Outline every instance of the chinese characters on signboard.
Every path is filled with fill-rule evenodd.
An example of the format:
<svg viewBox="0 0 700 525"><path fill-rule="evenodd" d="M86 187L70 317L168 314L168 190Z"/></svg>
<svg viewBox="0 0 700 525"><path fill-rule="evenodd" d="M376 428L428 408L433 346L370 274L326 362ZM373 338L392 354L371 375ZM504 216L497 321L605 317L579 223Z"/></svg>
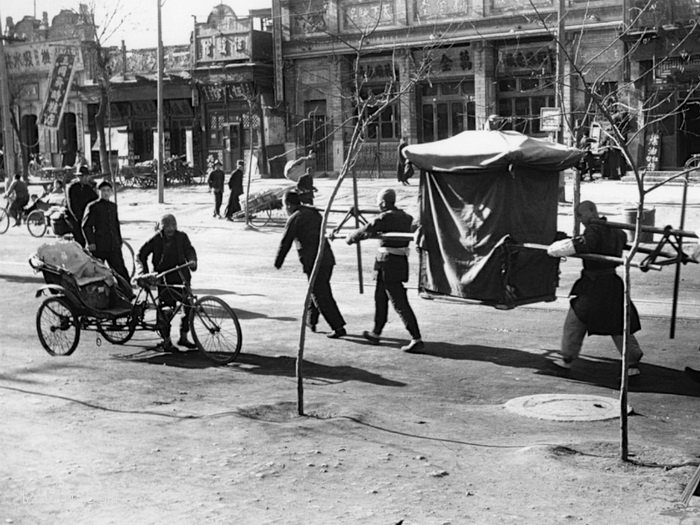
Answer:
<svg viewBox="0 0 700 525"><path fill-rule="evenodd" d="M26 44L16 44L5 46L6 66L9 77L16 77L30 74L37 74L51 71L57 55L63 53L68 53L76 55L76 61L73 68L78 71L83 69L82 59L79 50L80 42L64 40L55 42L34 42Z"/></svg>
<svg viewBox="0 0 700 525"><path fill-rule="evenodd" d="M56 128L59 126L66 100L69 92L73 77L75 57L72 53L57 53L53 70L47 92L46 100L40 118L39 124L52 128Z"/></svg>
<svg viewBox="0 0 700 525"><path fill-rule="evenodd" d="M660 144L660 137L659 133L651 133L647 139L647 151L645 159L646 161L646 171L654 171L658 170L659 163L660 157L660 152L659 148Z"/></svg>

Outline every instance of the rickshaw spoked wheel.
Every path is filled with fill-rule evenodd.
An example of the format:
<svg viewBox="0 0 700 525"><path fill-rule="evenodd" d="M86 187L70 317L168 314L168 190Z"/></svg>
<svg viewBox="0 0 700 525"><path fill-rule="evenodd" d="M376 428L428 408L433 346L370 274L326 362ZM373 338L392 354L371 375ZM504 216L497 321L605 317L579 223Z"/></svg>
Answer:
<svg viewBox="0 0 700 525"><path fill-rule="evenodd" d="M97 331L110 343L119 345L127 343L132 337L135 331L135 322L133 322L133 318L130 316L128 317L109 319L99 319L97 322Z"/></svg>
<svg viewBox="0 0 700 525"><path fill-rule="evenodd" d="M76 350L80 337L80 325L75 314L64 297L53 296L45 299L40 306L36 316L36 325L38 336L43 347L51 356L69 356Z"/></svg>

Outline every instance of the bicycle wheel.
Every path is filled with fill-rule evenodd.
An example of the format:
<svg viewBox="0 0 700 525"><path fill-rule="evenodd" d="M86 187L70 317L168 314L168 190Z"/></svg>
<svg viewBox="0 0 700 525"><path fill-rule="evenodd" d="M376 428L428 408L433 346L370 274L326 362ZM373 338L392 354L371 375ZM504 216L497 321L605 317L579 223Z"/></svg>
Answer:
<svg viewBox="0 0 700 525"><path fill-rule="evenodd" d="M10 220L9 213L4 209L0 209L0 234L4 234L8 229L9 228Z"/></svg>
<svg viewBox="0 0 700 525"><path fill-rule="evenodd" d="M26 219L26 223L29 233L34 237L42 237L46 232L48 224L47 223L47 218L42 210L34 210L30 212Z"/></svg>
<svg viewBox="0 0 700 525"><path fill-rule="evenodd" d="M77 318L64 298L54 296L44 300L37 311L36 320L36 326L39 339L43 347L51 356L70 356L77 347L80 337L80 326Z"/></svg>
<svg viewBox="0 0 700 525"><path fill-rule="evenodd" d="M191 310L189 320L193 338L198 347L200 352L213 362L217 364L226 364L235 360L240 351L242 343L242 334L238 319L234 311L223 300L213 296L204 296L197 301Z"/></svg>
<svg viewBox="0 0 700 525"><path fill-rule="evenodd" d="M125 267L128 273L129 279L133 278L135 271L135 257L133 249L127 241L123 241L121 246L121 250Z"/></svg>
<svg viewBox="0 0 700 525"><path fill-rule="evenodd" d="M97 321L97 331L110 343L119 345L127 343L132 337L135 331L135 324L132 320L131 316L127 317L108 319L101 319Z"/></svg>

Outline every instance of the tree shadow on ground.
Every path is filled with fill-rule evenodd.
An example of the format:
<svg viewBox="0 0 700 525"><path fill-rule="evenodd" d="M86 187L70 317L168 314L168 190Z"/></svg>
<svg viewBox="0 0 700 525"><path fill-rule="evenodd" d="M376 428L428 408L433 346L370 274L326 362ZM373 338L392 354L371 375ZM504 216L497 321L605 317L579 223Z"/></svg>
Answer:
<svg viewBox="0 0 700 525"><path fill-rule="evenodd" d="M534 369L536 374L565 378L572 381L590 384L615 390L619 389L620 360L613 358L594 358L585 356L576 360L571 370L567 371L558 368L551 362L559 355L557 350L543 350L541 354L508 348L477 345L458 345L450 343L432 342L427 344L420 354L447 359L490 362L505 367ZM642 361L640 368L642 375L631 379L629 385L630 391L678 395L694 397L700 397L700 388L684 371L653 364Z"/></svg>
<svg viewBox="0 0 700 525"><path fill-rule="evenodd" d="M402 382L391 380L380 375L363 369L350 366L332 366L320 364L305 360L303 368L305 378L309 379L324 380L333 383L356 381L384 386L399 387L407 386ZM296 359L288 356L269 357L253 354L241 354L233 364L248 373L263 375L273 375L289 377L296 377Z"/></svg>

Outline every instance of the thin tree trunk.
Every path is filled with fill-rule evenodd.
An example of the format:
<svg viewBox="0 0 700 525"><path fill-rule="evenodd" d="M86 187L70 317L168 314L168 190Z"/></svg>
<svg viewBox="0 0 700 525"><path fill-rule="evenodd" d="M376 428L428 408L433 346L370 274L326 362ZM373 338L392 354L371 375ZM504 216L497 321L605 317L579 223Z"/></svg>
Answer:
<svg viewBox="0 0 700 525"><path fill-rule="evenodd" d="M299 415L305 415L304 409L303 368L303 364L306 324L306 315L311 302L311 295L322 261L325 247L326 231L328 220L334 200L341 186L357 156L359 143L361 126L357 125L354 129L345 162L342 169L335 186L328 200L323 214L319 237L319 246L312 271L308 281L308 285L304 303L304 309L302 313L296 366L297 388L297 406Z"/></svg>

